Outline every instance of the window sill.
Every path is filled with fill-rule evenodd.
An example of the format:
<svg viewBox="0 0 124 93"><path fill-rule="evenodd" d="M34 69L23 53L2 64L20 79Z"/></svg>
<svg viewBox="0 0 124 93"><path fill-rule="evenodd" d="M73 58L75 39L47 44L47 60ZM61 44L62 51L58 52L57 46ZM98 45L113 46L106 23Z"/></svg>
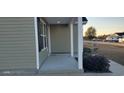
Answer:
<svg viewBox="0 0 124 93"><path fill-rule="evenodd" d="M48 47L44 48L40 51L42 52L47 49L49 48L46 48Z"/></svg>

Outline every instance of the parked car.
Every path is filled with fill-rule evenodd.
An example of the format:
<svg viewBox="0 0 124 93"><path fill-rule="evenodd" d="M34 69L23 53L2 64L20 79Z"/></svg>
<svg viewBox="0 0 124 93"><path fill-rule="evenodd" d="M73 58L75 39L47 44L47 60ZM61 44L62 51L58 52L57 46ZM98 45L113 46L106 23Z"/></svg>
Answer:
<svg viewBox="0 0 124 93"><path fill-rule="evenodd" d="M106 41L113 42L119 42L119 38L118 37L114 37L108 36L106 39Z"/></svg>
<svg viewBox="0 0 124 93"><path fill-rule="evenodd" d="M93 41L101 41L101 39L95 38L94 37Z"/></svg>

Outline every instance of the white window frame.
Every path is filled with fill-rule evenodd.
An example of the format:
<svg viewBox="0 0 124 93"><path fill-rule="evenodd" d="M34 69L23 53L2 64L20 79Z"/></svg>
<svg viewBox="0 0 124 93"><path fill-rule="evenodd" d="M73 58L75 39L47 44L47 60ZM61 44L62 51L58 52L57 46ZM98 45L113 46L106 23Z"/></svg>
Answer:
<svg viewBox="0 0 124 93"><path fill-rule="evenodd" d="M47 36L49 35L45 35L45 27L47 27L45 22L41 19L40 20L42 24L43 22L43 34L39 35L43 37L43 49L40 50L43 51L46 49L48 49L48 43L47 45L48 41L48 37ZM45 44L46 41L46 46ZM47 29L46 30L47 32Z"/></svg>
<svg viewBox="0 0 124 93"><path fill-rule="evenodd" d="M46 25L46 32L47 30L46 35L46 47L48 51L48 25Z"/></svg>

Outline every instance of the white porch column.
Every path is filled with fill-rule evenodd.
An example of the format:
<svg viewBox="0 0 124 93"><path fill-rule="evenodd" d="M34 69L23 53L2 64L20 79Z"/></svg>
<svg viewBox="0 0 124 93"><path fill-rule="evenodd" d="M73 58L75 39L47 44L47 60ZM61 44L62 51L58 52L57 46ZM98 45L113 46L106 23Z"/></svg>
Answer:
<svg viewBox="0 0 124 93"><path fill-rule="evenodd" d="M82 17L78 17L78 68L81 70L83 70L83 33L82 35L83 28L82 21Z"/></svg>
<svg viewBox="0 0 124 93"><path fill-rule="evenodd" d="M48 27L48 44L49 56L51 53L51 43L50 30L50 24Z"/></svg>
<svg viewBox="0 0 124 93"><path fill-rule="evenodd" d="M34 21L35 33L35 38L36 50L36 67L38 70L40 66L39 63L39 50L38 37L38 30L37 17L34 17Z"/></svg>
<svg viewBox="0 0 124 93"><path fill-rule="evenodd" d="M73 43L73 23L70 23L70 39L71 43L70 41L71 45L71 56L73 57L74 56L74 52Z"/></svg>

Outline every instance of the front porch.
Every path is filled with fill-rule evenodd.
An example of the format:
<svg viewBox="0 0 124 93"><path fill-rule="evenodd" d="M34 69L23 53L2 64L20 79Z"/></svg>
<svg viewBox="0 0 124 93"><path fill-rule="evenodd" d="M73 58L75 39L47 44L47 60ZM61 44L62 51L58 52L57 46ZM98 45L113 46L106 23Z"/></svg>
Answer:
<svg viewBox="0 0 124 93"><path fill-rule="evenodd" d="M45 61L41 67L39 71L39 74L68 74L66 73L70 74L75 73L79 73L80 71L78 68L78 62L72 57L68 54L53 54L49 56Z"/></svg>
<svg viewBox="0 0 124 93"><path fill-rule="evenodd" d="M82 56L83 50L82 45L83 39L82 35L83 25L86 24L87 19L84 17L42 17L37 19L38 25L38 31L37 54L37 69L41 68L40 71L42 71L42 73L49 69L52 71L56 72L57 69L54 68L58 68L65 69L65 72L67 68L72 68L74 67L70 67L72 63L71 64L71 60L73 63L76 54L78 58L77 67L76 65L77 69L83 70L83 60ZM67 55L60 56L61 55L52 55L54 54L67 54L71 57L67 57ZM65 63L61 63L62 60ZM70 61L70 63L68 62L67 64L67 61ZM47 56L50 55L52 56ZM65 65L62 65L63 64ZM41 66L42 65L44 66ZM43 71L42 70L43 68Z"/></svg>

